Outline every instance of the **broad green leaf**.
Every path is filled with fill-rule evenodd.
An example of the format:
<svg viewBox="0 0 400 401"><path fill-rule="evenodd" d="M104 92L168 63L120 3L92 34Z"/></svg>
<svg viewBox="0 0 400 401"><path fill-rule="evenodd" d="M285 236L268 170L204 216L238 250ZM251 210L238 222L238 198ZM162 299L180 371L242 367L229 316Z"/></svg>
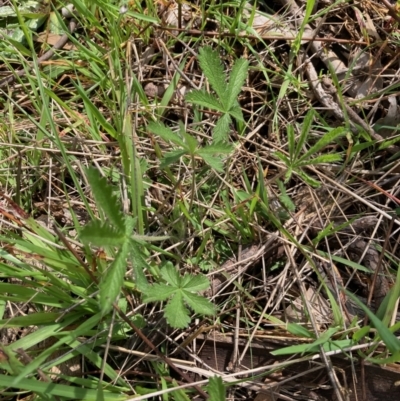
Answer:
<svg viewBox="0 0 400 401"><path fill-rule="evenodd" d="M139 246L133 241L131 241L130 248L130 255L132 263L134 273L135 283L137 288L145 294L149 286L148 282L144 273L144 271L148 266L148 265L143 256Z"/></svg>
<svg viewBox="0 0 400 401"><path fill-rule="evenodd" d="M181 293L178 292L165 307L164 312L165 317L170 326L174 328L185 328L189 325L190 321L189 311L184 305Z"/></svg>
<svg viewBox="0 0 400 401"><path fill-rule="evenodd" d="M248 61L242 58L237 60L236 61L233 67L230 75L228 87L226 93L226 98L227 108L231 109L233 105L237 102L237 98L247 77L247 73L248 71L249 65Z"/></svg>
<svg viewBox="0 0 400 401"><path fill-rule="evenodd" d="M79 233L79 237L83 243L87 244L91 243L92 245L100 247L109 246L116 247L121 245L125 240L125 233L113 226L108 223L103 223L99 220L93 220L85 225Z"/></svg>
<svg viewBox="0 0 400 401"><path fill-rule="evenodd" d="M116 196L113 193L111 185L108 184L106 178L102 177L97 170L93 168L89 168L86 172L87 177L94 197L96 201L96 205L103 210L106 218L110 220L111 223L122 231L125 227L124 218L123 214L120 208L120 202Z"/></svg>
<svg viewBox="0 0 400 401"><path fill-rule="evenodd" d="M204 315L214 315L215 313L215 309L212 303L207 299L201 296L192 293L187 291L186 292L186 289L182 291L182 294L186 303L188 304L190 308L194 310L196 313Z"/></svg>
<svg viewBox="0 0 400 401"><path fill-rule="evenodd" d="M236 105L229 109L229 114L233 117L238 121L244 122L243 114L241 109L239 105Z"/></svg>
<svg viewBox="0 0 400 401"><path fill-rule="evenodd" d="M177 149L177 150L172 151L165 154L161 160L160 164L160 168L163 169L176 162L180 160L180 158L186 154L188 154L186 150Z"/></svg>
<svg viewBox="0 0 400 401"><path fill-rule="evenodd" d="M204 154L208 154L212 155L217 154L230 154L234 149L233 145L225 143L219 142L217 143L213 143L213 144L202 147L201 150L199 149L198 153Z"/></svg>
<svg viewBox="0 0 400 401"><path fill-rule="evenodd" d="M113 304L119 295L121 291L123 284L124 277L126 272L126 260L129 253L129 248L130 242L126 241L122 246L116 256L113 262L106 273L105 279L101 281L100 288L100 300L101 312L103 316L109 312L112 308Z"/></svg>
<svg viewBox="0 0 400 401"><path fill-rule="evenodd" d="M392 332L383 324L381 320L379 320L371 310L365 305L352 293L344 288L346 295L354 301L365 313L377 331L380 337L387 347L390 352L394 354L400 351L400 342Z"/></svg>
<svg viewBox="0 0 400 401"><path fill-rule="evenodd" d="M207 289L208 288L210 284L209 280L205 276L201 274L195 275L189 274L185 274L182 280L182 287L187 291L196 292Z"/></svg>
<svg viewBox="0 0 400 401"><path fill-rule="evenodd" d="M176 133L169 128L164 125L164 124L156 122L150 122L148 125L148 130L153 133L159 136L163 139L168 142L169 141L185 149L186 145L181 137Z"/></svg>
<svg viewBox="0 0 400 401"><path fill-rule="evenodd" d="M213 131L213 138L214 142L222 142L227 140L228 139L228 135L230 128L231 118L229 114L224 114L218 121Z"/></svg>
<svg viewBox="0 0 400 401"><path fill-rule="evenodd" d="M200 90L193 90L186 95L186 101L207 108L213 109L223 113L227 112L229 110L226 110L222 103L218 100L212 95L204 91Z"/></svg>
<svg viewBox="0 0 400 401"><path fill-rule="evenodd" d="M194 154L198 146L198 143L196 139L191 135L189 133L183 132L183 137L185 138L186 144L188 151L191 155Z"/></svg>
<svg viewBox="0 0 400 401"><path fill-rule="evenodd" d="M222 102L227 103L223 100L227 97L225 96L226 90L226 78L219 54L210 47L207 46L200 49L198 57L201 68L208 80L211 86L215 91Z"/></svg>
<svg viewBox="0 0 400 401"><path fill-rule="evenodd" d="M312 154L316 153L330 144L334 141L341 136L342 136L346 135L347 131L344 127L337 127L325 134L298 160L304 160L309 158Z"/></svg>
<svg viewBox="0 0 400 401"><path fill-rule="evenodd" d="M181 278L176 268L169 262L162 268L160 272L162 277L168 284L172 285L176 289L180 287L181 285Z"/></svg>
<svg viewBox="0 0 400 401"><path fill-rule="evenodd" d="M209 401L226 401L226 391L221 377L219 376L214 376L209 379L209 383L207 387L207 390L209 394Z"/></svg>
<svg viewBox="0 0 400 401"><path fill-rule="evenodd" d="M224 171L224 167L223 162L221 158L216 156L212 156L208 154L204 154L200 151L198 151L197 154L202 157L205 162L211 167L217 171L221 173L225 172Z"/></svg>
<svg viewBox="0 0 400 401"><path fill-rule="evenodd" d="M61 35L65 33L65 29L64 31L62 24L59 22L61 21L58 15L57 16L58 13L51 11L49 17L49 26L50 32L54 34Z"/></svg>
<svg viewBox="0 0 400 401"><path fill-rule="evenodd" d="M176 287L170 286L168 286L164 284L160 284L156 283L157 284L149 285L146 289L146 291L143 297L143 300L145 303L161 301L167 300L169 298L177 291Z"/></svg>

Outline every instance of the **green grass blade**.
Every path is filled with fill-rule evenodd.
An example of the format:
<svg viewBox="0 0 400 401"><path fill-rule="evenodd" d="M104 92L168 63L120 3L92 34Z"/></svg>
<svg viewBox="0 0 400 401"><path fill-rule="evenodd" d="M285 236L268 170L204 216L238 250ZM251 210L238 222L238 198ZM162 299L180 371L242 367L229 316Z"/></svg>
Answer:
<svg viewBox="0 0 400 401"><path fill-rule="evenodd" d="M307 113L305 117L302 125L301 132L300 136L297 142L296 149L294 156L294 160L298 159L300 154L307 139L308 139L311 127L314 117L315 114L314 109L310 109Z"/></svg>
<svg viewBox="0 0 400 401"><path fill-rule="evenodd" d="M377 318L374 313L357 298L354 294L347 290L343 289L348 297L352 299L365 313L368 317L371 322L376 329L380 337L387 347L390 352L394 354L400 352L400 340L396 338L396 336L384 325L382 321Z"/></svg>

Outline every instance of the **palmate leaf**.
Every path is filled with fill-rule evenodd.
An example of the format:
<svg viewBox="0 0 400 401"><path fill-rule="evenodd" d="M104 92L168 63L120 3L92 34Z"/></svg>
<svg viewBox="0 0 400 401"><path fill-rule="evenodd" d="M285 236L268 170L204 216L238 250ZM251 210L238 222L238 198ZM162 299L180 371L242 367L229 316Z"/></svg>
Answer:
<svg viewBox="0 0 400 401"><path fill-rule="evenodd" d="M212 88L213 88L222 102L224 98L226 98L225 94L226 90L226 78L223 66L221 62L219 54L210 47L207 46L200 49L198 58L201 68L208 80Z"/></svg>
<svg viewBox="0 0 400 401"><path fill-rule="evenodd" d="M146 292L143 297L143 301L147 303L150 302L164 301L166 300L173 295L177 291L175 287L171 286L168 286L164 284L160 284L156 283L146 288Z"/></svg>
<svg viewBox="0 0 400 401"><path fill-rule="evenodd" d="M164 169L163 168L167 167L173 163L177 162L179 159L187 153L186 150L178 149L173 151L172 151L165 154L161 160L160 167L160 168Z"/></svg>
<svg viewBox="0 0 400 401"><path fill-rule="evenodd" d="M197 275L185 274L183 278L182 279L181 284L185 291L196 292L200 291L205 290L210 286L210 283L208 279L203 275Z"/></svg>
<svg viewBox="0 0 400 401"><path fill-rule="evenodd" d="M224 166L221 157L215 156L210 155L206 153L204 155L202 151L198 151L197 154L202 157L205 162L212 168L221 173L224 172Z"/></svg>
<svg viewBox="0 0 400 401"><path fill-rule="evenodd" d="M132 263L134 274L136 287L145 294L149 286L149 284L143 271L148 267L148 265L142 254L141 248L137 245L136 241L130 240L130 256Z"/></svg>
<svg viewBox="0 0 400 401"><path fill-rule="evenodd" d="M213 305L209 300L205 298L184 290L182 292L184 300L192 310L199 314L206 315L211 315L211 316L215 314L215 309Z"/></svg>
<svg viewBox="0 0 400 401"><path fill-rule="evenodd" d="M164 314L167 321L172 327L177 328L186 328L190 322L189 310L185 306L183 302L182 295L180 292L177 292L166 306L164 310Z"/></svg>
<svg viewBox="0 0 400 401"><path fill-rule="evenodd" d="M164 125L164 124L156 122L150 122L148 125L148 129L150 132L155 134L159 136L163 139L168 142L171 142L183 148L186 148L186 145L181 137L176 133L169 128Z"/></svg>
<svg viewBox="0 0 400 401"><path fill-rule="evenodd" d="M208 154L212 155L219 154L229 154L233 151L234 147L230 144L223 143L219 142L220 143L214 143L210 145L205 146L201 148L201 153L204 154ZM198 154L200 151L199 149Z"/></svg>
<svg viewBox="0 0 400 401"><path fill-rule="evenodd" d="M214 155L219 154L227 154L231 153L234 148L229 144L223 142L219 142L211 145L206 146L196 151L196 153L203 158L204 161L218 172L223 172L223 161L221 157Z"/></svg>
<svg viewBox="0 0 400 401"><path fill-rule="evenodd" d="M233 67L230 75L228 87L226 93L226 101L224 100L227 104L227 108L231 109L233 105L237 102L237 98L247 77L247 73L249 66L248 60L243 59L237 59Z"/></svg>
<svg viewBox="0 0 400 401"><path fill-rule="evenodd" d="M186 327L190 321L189 311L185 305L185 301L194 312L206 315L215 315L215 309L211 302L205 298L193 293L205 289L209 288L209 282L207 278L202 275L194 276L190 274L185 274L182 278L178 271L171 263L167 263L167 265L161 269L161 276L167 283L156 284L149 286L145 289L143 300L145 302L164 301L172 297L164 309L164 314L169 324L175 328L182 328Z"/></svg>
<svg viewBox="0 0 400 401"><path fill-rule="evenodd" d="M198 146L198 143L195 137L186 132L185 131L182 123L180 121L180 125L182 125L182 135L185 139L186 143L186 148L188 149L188 153L190 154L194 154Z"/></svg>
<svg viewBox="0 0 400 401"><path fill-rule="evenodd" d="M113 225L123 231L125 226L124 221L124 217L120 207L121 202L118 199L113 193L112 188L104 177L101 177L98 171L93 168L89 168L86 172L87 178L91 187L92 192L96 202L97 207L101 208L104 213L106 218L110 220Z"/></svg>
<svg viewBox="0 0 400 401"><path fill-rule="evenodd" d="M230 127L229 126L232 120L229 114L224 114L218 121L213 131L213 136L214 142L223 142L227 140Z"/></svg>
<svg viewBox="0 0 400 401"><path fill-rule="evenodd" d="M204 91L198 90L193 90L186 95L186 101L202 106L202 107L214 109L222 113L224 113L228 111L220 101L219 101L212 95Z"/></svg>
<svg viewBox="0 0 400 401"><path fill-rule="evenodd" d="M243 114L241 109L239 105L236 105L229 109L229 114L237 120L243 122L244 122Z"/></svg>
<svg viewBox="0 0 400 401"><path fill-rule="evenodd" d="M160 274L165 281L176 289L180 287L181 285L181 278L177 270L173 265L171 262L168 262L161 270Z"/></svg>
<svg viewBox="0 0 400 401"><path fill-rule="evenodd" d="M90 243L96 246L102 247L107 246L120 246L125 240L125 233L119 229L113 226L108 223L103 223L99 220L93 220L83 227L79 234L79 238L83 243L88 244Z"/></svg>
<svg viewBox="0 0 400 401"><path fill-rule="evenodd" d="M102 281L100 285L100 301L101 313L103 316L109 312L112 308L113 304L117 298L121 291L126 270L126 259L128 255L130 242L126 241L122 246L116 256L113 262L106 273L105 277Z"/></svg>

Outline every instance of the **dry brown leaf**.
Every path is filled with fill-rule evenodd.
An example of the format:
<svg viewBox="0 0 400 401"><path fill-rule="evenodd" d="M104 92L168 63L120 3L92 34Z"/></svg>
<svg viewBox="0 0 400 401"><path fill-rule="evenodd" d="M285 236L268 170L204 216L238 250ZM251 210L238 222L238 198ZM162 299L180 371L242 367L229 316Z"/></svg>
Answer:
<svg viewBox="0 0 400 401"><path fill-rule="evenodd" d="M40 43L46 43L51 46L54 46L60 39L63 35L48 33L44 32L39 34L38 34L36 38L36 41ZM75 46L69 42L67 42L67 43L63 48L63 49L68 50L76 50Z"/></svg>

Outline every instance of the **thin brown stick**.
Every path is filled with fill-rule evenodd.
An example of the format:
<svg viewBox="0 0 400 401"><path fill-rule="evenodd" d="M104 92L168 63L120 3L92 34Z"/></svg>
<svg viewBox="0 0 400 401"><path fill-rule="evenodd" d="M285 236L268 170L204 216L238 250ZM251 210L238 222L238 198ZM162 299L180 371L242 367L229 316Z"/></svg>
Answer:
<svg viewBox="0 0 400 401"><path fill-rule="evenodd" d="M237 33L210 31L204 31L200 30L171 27L160 26L157 28L166 31L183 32L189 35L199 35L209 37L225 37L242 38L254 40L285 40L292 41L296 40L296 36L292 35L251 35L244 33ZM314 41L330 43L341 43L363 45L368 45L368 43L364 41L359 41L328 37L330 38L316 37L310 37L306 36L301 38L302 41L307 41L314 42Z"/></svg>

